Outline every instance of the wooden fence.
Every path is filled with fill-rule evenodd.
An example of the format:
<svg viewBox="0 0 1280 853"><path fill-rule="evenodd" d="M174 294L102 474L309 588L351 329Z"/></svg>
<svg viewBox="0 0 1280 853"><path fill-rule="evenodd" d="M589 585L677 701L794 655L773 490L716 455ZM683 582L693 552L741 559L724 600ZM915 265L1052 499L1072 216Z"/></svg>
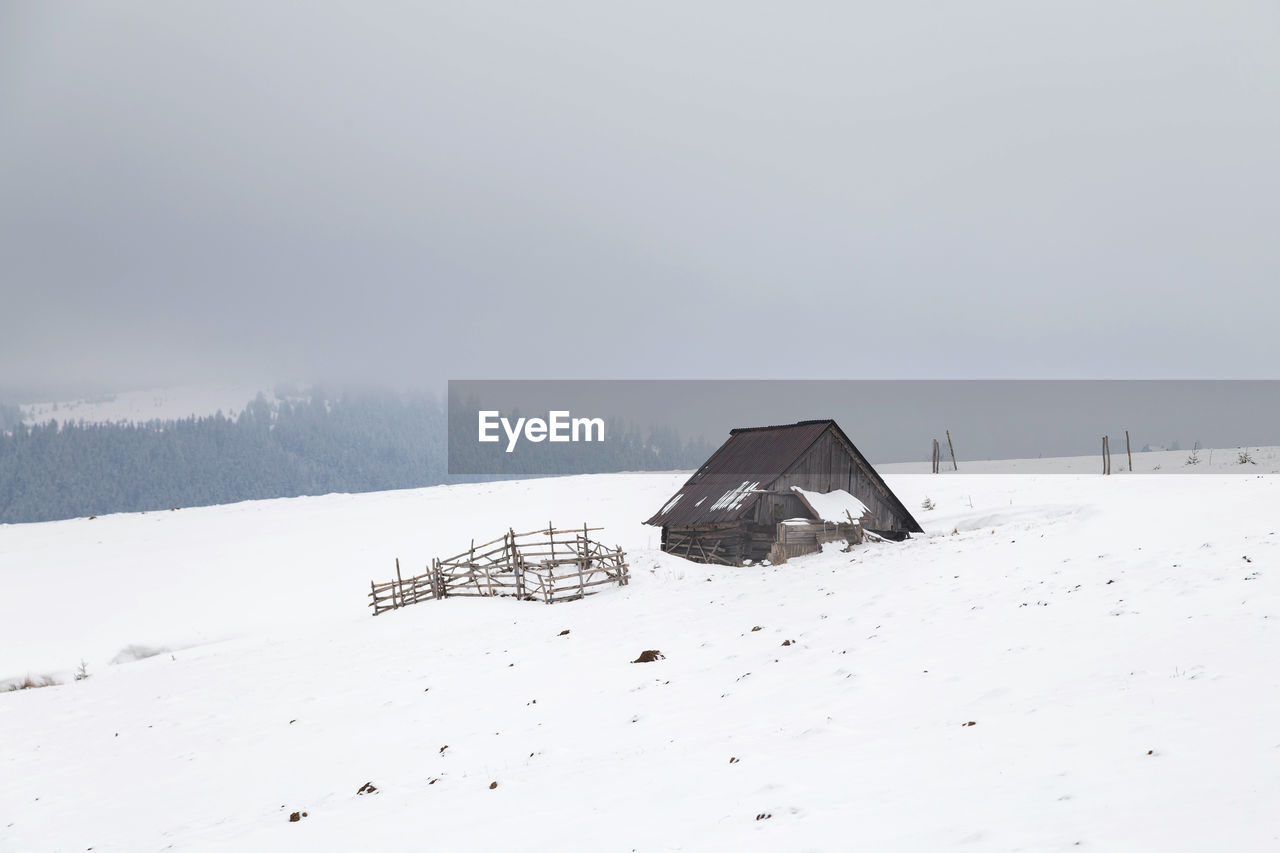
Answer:
<svg viewBox="0 0 1280 853"><path fill-rule="evenodd" d="M374 615L425 600L436 599L441 597L435 574L431 571L407 579L402 577L398 558L396 564L396 579L381 583L371 582L371 590L370 594Z"/></svg>
<svg viewBox="0 0 1280 853"><path fill-rule="evenodd" d="M603 585L627 585L629 578L625 554L619 546L611 549L588 537L590 532L601 528L558 530L551 525L544 529L517 534L511 528L502 537L480 545L473 544L467 551L446 559L434 559L426 573L404 579L397 559L395 580L379 583L371 582L370 597L374 615L421 601L455 597L479 597L508 596L551 603L576 599L594 593Z"/></svg>

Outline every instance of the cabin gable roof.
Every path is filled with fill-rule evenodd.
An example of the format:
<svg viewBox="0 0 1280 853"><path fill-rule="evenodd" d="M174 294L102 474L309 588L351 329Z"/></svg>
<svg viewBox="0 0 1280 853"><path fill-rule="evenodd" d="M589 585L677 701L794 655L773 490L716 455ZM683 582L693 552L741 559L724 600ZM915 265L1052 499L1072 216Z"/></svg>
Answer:
<svg viewBox="0 0 1280 853"><path fill-rule="evenodd" d="M752 514L758 500L775 482L800 461L814 444L828 431L833 431L842 450L851 456L896 514L900 513L908 530L919 532L919 525L833 420L810 420L793 424L734 429L727 440L647 523L654 526L732 523Z"/></svg>

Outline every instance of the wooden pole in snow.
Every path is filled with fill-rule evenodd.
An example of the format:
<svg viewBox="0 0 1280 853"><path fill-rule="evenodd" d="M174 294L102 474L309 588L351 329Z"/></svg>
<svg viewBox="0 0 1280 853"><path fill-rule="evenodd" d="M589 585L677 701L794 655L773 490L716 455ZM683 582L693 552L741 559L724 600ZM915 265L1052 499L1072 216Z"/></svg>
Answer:
<svg viewBox="0 0 1280 853"><path fill-rule="evenodd" d="M949 429L946 432L950 453L953 463L953 470L958 470L958 466L956 463L956 459L953 445Z"/></svg>
<svg viewBox="0 0 1280 853"><path fill-rule="evenodd" d="M1126 440L1126 448L1128 459L1128 469L1131 473L1133 471L1132 464L1132 456L1129 432L1126 428L1125 432Z"/></svg>

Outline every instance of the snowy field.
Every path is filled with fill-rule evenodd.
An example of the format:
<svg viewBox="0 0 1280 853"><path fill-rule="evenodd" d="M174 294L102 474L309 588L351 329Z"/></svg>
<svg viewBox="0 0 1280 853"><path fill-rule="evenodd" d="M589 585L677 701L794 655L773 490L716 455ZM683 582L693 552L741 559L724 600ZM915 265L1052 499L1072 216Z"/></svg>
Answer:
<svg viewBox="0 0 1280 853"><path fill-rule="evenodd" d="M292 499L0 527L0 677L55 676L62 685L0 694L0 851L307 850L1034 850L1179 851L1280 849L1280 571L1280 497L1276 448L1253 448L1256 465L1239 465L1236 450L1200 451L1201 466L1185 466L1188 451L1143 455L1146 473L1099 477L1097 457L1053 463L1064 475L1005 474L1012 463L963 464L961 473L920 474L925 465L884 466L890 484L927 530L913 541L814 554L778 567L707 568L659 553L657 531L640 524L686 479L684 474L609 475ZM529 529L546 523L606 525L601 538L630 552L634 582L583 601L556 605L470 598L426 603L374 618L367 616L368 581L392 577L396 556L408 571L512 527ZM661 649L665 660L631 664L644 649ZM71 680L82 658L90 678Z"/></svg>
<svg viewBox="0 0 1280 853"><path fill-rule="evenodd" d="M1132 472L1129 471L1129 460L1121 437L1111 452L1111 475L1151 474L1244 475L1271 474L1280 472L1280 448L1251 446L1209 449L1164 450L1132 453ZM955 471L944 444L941 474L953 476L959 473L1034 475L1047 474L1102 474L1102 453L1087 456L1058 458L984 460L979 462L960 462ZM929 461L879 464L875 468L883 475L906 474L929 474Z"/></svg>

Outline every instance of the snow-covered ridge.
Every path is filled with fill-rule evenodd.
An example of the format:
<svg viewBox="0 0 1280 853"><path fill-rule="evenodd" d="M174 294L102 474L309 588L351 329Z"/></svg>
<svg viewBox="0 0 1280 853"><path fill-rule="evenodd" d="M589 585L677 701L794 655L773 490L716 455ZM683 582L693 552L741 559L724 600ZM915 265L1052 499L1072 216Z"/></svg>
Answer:
<svg viewBox="0 0 1280 853"><path fill-rule="evenodd" d="M60 425L80 421L88 423L140 423L152 420L179 420L191 417L211 416L220 411L229 418L238 415L260 392L273 405L278 401L274 392L250 387L237 386L233 387L181 387L133 391L69 401L24 403L19 406L26 424L46 423L52 419Z"/></svg>

